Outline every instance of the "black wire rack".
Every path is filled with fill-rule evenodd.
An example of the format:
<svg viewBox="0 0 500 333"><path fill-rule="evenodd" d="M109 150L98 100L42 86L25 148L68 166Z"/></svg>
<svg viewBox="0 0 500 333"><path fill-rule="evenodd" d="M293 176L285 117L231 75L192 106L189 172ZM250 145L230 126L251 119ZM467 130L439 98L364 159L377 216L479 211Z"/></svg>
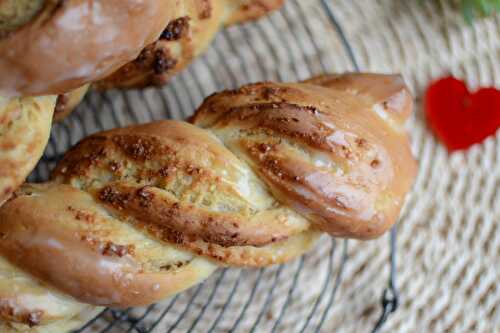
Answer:
<svg viewBox="0 0 500 333"><path fill-rule="evenodd" d="M284 9L268 18L221 32L207 54L163 88L134 91L116 91L89 94L76 112L63 122L55 125L44 157L30 179L38 181L47 179L50 170L65 151L83 137L97 131L165 118L182 119L192 113L203 98L215 91L236 87L245 83L264 80L297 81L314 75L342 70L360 71L354 51L335 15L331 0L289 0ZM76 332L85 333L130 332L135 333L169 332L322 332L335 304L336 295L342 281L342 274L348 262L348 240L324 238L314 251L289 264L259 270L221 269L205 282L162 303L139 309L114 310L107 309ZM396 228L390 232L390 275L387 287L381 286L382 295L380 319L374 325L373 332L378 332L387 319L397 308L399 299L396 283ZM338 46L335 54L328 53L323 44L330 41ZM298 286L310 283L310 293L298 292ZM314 265L314 273L304 267Z"/></svg>

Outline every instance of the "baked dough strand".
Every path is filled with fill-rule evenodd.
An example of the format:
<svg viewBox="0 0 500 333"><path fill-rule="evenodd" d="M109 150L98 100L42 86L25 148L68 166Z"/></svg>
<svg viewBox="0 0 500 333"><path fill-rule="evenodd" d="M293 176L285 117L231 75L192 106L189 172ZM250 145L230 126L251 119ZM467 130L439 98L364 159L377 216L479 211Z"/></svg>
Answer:
<svg viewBox="0 0 500 333"><path fill-rule="evenodd" d="M83 140L68 152L55 169L50 182L43 184L25 184L0 210L0 252L10 269L23 277L19 294L3 291L0 277L0 316L6 325L35 325L39 328L72 318L86 305L124 308L152 304L200 282L220 266L259 267L287 262L310 250L322 233L337 237L368 239L380 236L396 222L406 193L410 190L416 171L416 164L411 154L408 138L403 126L412 109L412 99L402 79L397 75L347 74L320 77L301 83L256 83L208 97L188 123L179 121L161 121L98 133ZM43 297L44 303L32 302L35 297Z"/></svg>

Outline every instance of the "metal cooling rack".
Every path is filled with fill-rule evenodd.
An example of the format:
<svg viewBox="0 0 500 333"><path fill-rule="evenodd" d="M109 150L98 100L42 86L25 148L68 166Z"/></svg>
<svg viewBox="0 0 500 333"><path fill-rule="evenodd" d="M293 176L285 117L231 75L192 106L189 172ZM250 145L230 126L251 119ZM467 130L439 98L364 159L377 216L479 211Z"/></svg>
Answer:
<svg viewBox="0 0 500 333"><path fill-rule="evenodd" d="M335 72L337 68L359 71L354 52L328 0L289 0L283 10L261 21L230 29L219 34L213 47L193 65L164 88L125 92L119 91L89 94L76 112L63 122L55 125L46 153L30 180L35 181L45 180L59 157L80 139L96 131L165 118L183 119L195 110L204 97L215 91L236 87L245 83L264 80L295 81L322 73ZM100 333L123 332L139 333L164 332L321 332L335 304L335 297L342 280L342 273L347 262L348 240L322 239L316 250L289 264L259 270L221 269L207 281L162 303L139 309L128 309L121 311L107 309L75 333ZM396 254L395 244L397 232L394 228L390 235L390 276L387 288L383 291L379 321L374 324L373 332L378 332L391 313L396 310L398 303L395 266ZM340 65L332 63L332 54L326 52L321 43L325 36L317 37L318 25L314 22L321 24L336 42L344 54L333 54L345 61ZM312 279L311 270L303 269L311 263L322 277L315 279L318 283L311 284L311 295L298 292L298 286Z"/></svg>

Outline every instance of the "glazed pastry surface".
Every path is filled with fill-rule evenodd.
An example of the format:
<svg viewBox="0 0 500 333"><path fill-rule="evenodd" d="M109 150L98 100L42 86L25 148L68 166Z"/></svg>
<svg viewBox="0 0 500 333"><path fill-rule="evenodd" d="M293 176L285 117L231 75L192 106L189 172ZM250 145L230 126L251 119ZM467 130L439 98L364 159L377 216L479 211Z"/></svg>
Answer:
<svg viewBox="0 0 500 333"><path fill-rule="evenodd" d="M5 96L62 94L108 75L129 61L133 60L145 46L155 41L163 30L167 22L177 17L180 1L168 0L164 1L152 0L109 0L105 1L85 0L46 0L33 17L13 30L5 34L0 40L0 94Z"/></svg>
<svg viewBox="0 0 500 333"><path fill-rule="evenodd" d="M284 0L129 0L1 0L0 6L0 96L27 96L64 94L90 83L101 80L118 70L119 71L97 85L102 88L117 87L135 87L163 83L170 77L182 69L206 48L221 26L257 18L281 6Z"/></svg>
<svg viewBox="0 0 500 333"><path fill-rule="evenodd" d="M62 308L51 309L54 303L47 302L35 309L24 303L16 304L19 316L10 316L0 310L0 316L5 323L31 325L26 320L34 311L42 327L58 314L60 320L72 318L84 304L124 308L154 303L200 282L220 266L259 267L287 262L310 250L323 233L336 237L368 239L380 236L396 222L406 194L410 189L416 173L416 164L410 152L409 141L403 126L412 109L412 99L402 79L397 75L346 74L319 77L302 83L259 83L209 96L188 123L177 121L161 121L98 133L83 140L68 152L55 169L50 182L43 184L25 184L0 210L0 252L14 274L23 271L23 290L36 295L55 295ZM18 294L2 294L0 278L0 307Z"/></svg>
<svg viewBox="0 0 500 333"><path fill-rule="evenodd" d="M138 88L165 84L170 78L184 69L197 57L205 51L222 27L253 20L281 7L285 0L184 0L180 6L179 17L169 22L157 41L147 46L134 61L127 64L109 76L94 85L99 89L122 88Z"/></svg>

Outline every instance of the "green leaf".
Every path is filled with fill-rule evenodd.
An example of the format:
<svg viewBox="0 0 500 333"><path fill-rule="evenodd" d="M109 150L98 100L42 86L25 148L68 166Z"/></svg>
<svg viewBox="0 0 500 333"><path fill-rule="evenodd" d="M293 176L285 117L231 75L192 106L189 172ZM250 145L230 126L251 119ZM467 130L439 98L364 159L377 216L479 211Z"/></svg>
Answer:
<svg viewBox="0 0 500 333"><path fill-rule="evenodd" d="M473 21L475 14L475 12L474 1L468 0L461 0L462 11L465 18L468 23L470 23Z"/></svg>
<svg viewBox="0 0 500 333"><path fill-rule="evenodd" d="M462 9L466 20L471 21L478 16L489 16L494 14L500 10L500 0L461 0Z"/></svg>
<svg viewBox="0 0 500 333"><path fill-rule="evenodd" d="M464 17L467 22L470 23L477 17L484 17L493 15L500 12L500 0L459 0L460 6ZM419 2L423 2L425 0L419 0ZM459 1L455 0L453 1Z"/></svg>

